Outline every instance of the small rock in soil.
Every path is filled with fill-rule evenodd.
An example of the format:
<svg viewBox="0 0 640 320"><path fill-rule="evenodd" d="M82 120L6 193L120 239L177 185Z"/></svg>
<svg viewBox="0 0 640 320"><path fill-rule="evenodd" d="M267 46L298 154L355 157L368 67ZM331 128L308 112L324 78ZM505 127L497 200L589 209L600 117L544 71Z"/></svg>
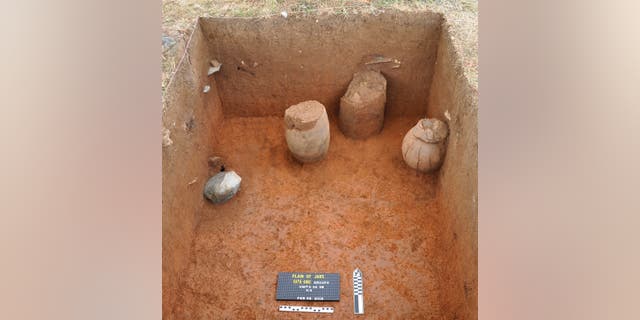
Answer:
<svg viewBox="0 0 640 320"><path fill-rule="evenodd" d="M210 168L217 169L219 170L222 166L224 166L224 159L218 156L213 156L208 159L208 164Z"/></svg>
<svg viewBox="0 0 640 320"><path fill-rule="evenodd" d="M214 203L224 203L233 197L238 192L242 178L233 171L223 171L210 178L206 184L204 190L204 196Z"/></svg>
<svg viewBox="0 0 640 320"><path fill-rule="evenodd" d="M170 131L167 129L163 127L162 131L163 147L167 147L173 144L173 142L171 138L170 137Z"/></svg>
<svg viewBox="0 0 640 320"><path fill-rule="evenodd" d="M166 36L162 36L162 43L163 51L165 51L169 49L175 45L176 43L176 42L172 37Z"/></svg>
<svg viewBox="0 0 640 320"><path fill-rule="evenodd" d="M208 72L208 76L212 75L214 73L219 71L222 65L221 63L214 59L210 61L210 66Z"/></svg>

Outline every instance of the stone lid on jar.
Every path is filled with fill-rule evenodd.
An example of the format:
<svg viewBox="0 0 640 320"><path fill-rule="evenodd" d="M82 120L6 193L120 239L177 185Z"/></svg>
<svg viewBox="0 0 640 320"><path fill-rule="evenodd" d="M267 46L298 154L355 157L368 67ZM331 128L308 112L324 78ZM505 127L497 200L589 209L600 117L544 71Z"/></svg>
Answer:
<svg viewBox="0 0 640 320"><path fill-rule="evenodd" d="M412 129L412 132L415 137L425 142L430 143L438 143L442 141L447 137L448 133L448 128L446 124L442 121L437 119L432 119L426 118L418 121L417 125Z"/></svg>
<svg viewBox="0 0 640 320"><path fill-rule="evenodd" d="M317 121L326 113L325 108L320 102L313 100L309 100L289 107L285 112L285 124L288 129L295 129L303 131L308 130L315 127Z"/></svg>

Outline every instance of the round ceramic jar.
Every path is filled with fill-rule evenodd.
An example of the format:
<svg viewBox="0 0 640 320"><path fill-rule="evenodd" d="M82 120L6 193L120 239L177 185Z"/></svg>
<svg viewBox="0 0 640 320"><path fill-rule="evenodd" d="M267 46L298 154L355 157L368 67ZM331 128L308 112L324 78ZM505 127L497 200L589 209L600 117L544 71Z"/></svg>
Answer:
<svg viewBox="0 0 640 320"><path fill-rule="evenodd" d="M425 119L418 120L416 125L408 131L403 140L402 145L402 151L404 162L412 168L422 172L429 172L437 170L442 164L445 152L445 140L448 134L448 129L446 124L440 120L436 119Z"/></svg>

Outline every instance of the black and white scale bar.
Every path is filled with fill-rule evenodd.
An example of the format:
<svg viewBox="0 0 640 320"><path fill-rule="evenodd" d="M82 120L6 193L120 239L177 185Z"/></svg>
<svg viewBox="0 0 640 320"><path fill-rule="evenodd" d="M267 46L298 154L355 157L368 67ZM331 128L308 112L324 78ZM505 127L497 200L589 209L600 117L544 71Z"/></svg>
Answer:
<svg viewBox="0 0 640 320"><path fill-rule="evenodd" d="M322 307L300 306L294 306L282 305L279 307L279 311L286 312L298 312L319 313L333 313L335 308L331 307Z"/></svg>
<svg viewBox="0 0 640 320"><path fill-rule="evenodd" d="M354 314L364 314L364 307L363 288L363 284L362 273L357 267L353 273L353 277L354 299Z"/></svg>

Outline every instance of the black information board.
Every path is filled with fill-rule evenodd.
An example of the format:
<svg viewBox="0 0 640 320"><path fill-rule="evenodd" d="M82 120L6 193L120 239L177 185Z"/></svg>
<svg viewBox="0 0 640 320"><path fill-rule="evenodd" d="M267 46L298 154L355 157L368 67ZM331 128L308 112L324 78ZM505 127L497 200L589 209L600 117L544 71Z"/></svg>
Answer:
<svg viewBox="0 0 640 320"><path fill-rule="evenodd" d="M276 300L290 300L313 301L340 301L340 275L337 273L320 273L298 272L280 272L278 275Z"/></svg>

